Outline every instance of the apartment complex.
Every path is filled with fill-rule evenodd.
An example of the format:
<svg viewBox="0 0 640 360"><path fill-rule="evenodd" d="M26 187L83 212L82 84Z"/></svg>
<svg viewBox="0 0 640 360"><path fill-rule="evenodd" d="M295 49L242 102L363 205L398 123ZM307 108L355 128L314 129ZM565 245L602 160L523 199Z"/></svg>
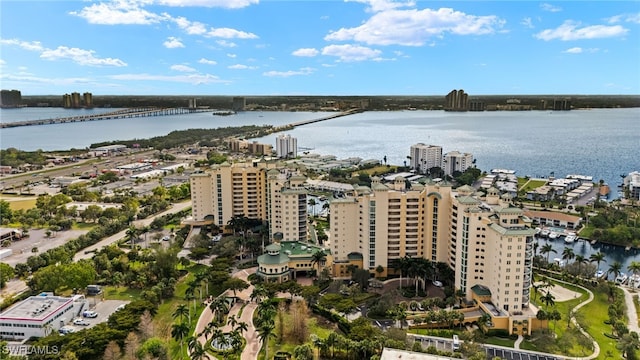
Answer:
<svg viewBox="0 0 640 360"><path fill-rule="evenodd" d="M286 135L280 134L276 139L276 154L278 158L293 158L297 157L297 138L293 137L290 135Z"/></svg>
<svg viewBox="0 0 640 360"><path fill-rule="evenodd" d="M427 173L428 170L434 167L442 167L442 146L430 145L420 143L410 146L410 167L422 173Z"/></svg>
<svg viewBox="0 0 640 360"><path fill-rule="evenodd" d="M453 175L456 171L462 173L469 168L474 166L473 160L473 155L469 153L461 153L457 151L451 151L444 154L442 168L446 175Z"/></svg>
<svg viewBox="0 0 640 360"><path fill-rule="evenodd" d="M447 263L455 272L455 287L465 293L467 300L471 300L478 288L487 289L492 303L498 313L516 314L528 307L533 255L534 230L531 226L531 220L524 215L521 209L511 206L511 196L505 195L501 196L496 188L489 188L486 195L478 195L472 187L464 186L454 190L446 183L411 184L409 189L404 179L400 177L391 183L383 184L379 178L373 178L371 187L356 187L353 193L344 198L332 200L330 204L331 228L331 250L335 262L347 261L354 252L362 254L364 267L372 272L380 265L387 273L395 260L405 256L426 258L431 261Z"/></svg>
<svg viewBox="0 0 640 360"><path fill-rule="evenodd" d="M291 241L307 241L307 192L303 185L307 178L285 169L276 169L276 164L263 161L258 162L230 164L226 163L216 166L205 172L193 174L190 177L193 221L198 222L212 217L215 224L223 228L234 216L245 216L251 219L261 219L269 222L271 239Z"/></svg>

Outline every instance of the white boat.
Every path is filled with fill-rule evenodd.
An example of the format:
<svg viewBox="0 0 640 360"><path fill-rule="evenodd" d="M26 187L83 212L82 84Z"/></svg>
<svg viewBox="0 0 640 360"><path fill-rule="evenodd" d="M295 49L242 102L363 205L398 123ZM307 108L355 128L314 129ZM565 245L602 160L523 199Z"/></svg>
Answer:
<svg viewBox="0 0 640 360"><path fill-rule="evenodd" d="M544 229L540 232L540 236L545 237L549 236L550 232L549 230L545 229Z"/></svg>
<svg viewBox="0 0 640 360"><path fill-rule="evenodd" d="M595 277L598 279L602 278L604 276L604 272L603 270L599 270L595 273Z"/></svg>
<svg viewBox="0 0 640 360"><path fill-rule="evenodd" d="M563 259L559 258L555 258L554 257L553 262L556 264L561 267L564 267L565 265L565 261Z"/></svg>
<svg viewBox="0 0 640 360"><path fill-rule="evenodd" d="M541 233L542 229L540 227L536 227L535 230L535 234L538 235Z"/></svg>
<svg viewBox="0 0 640 360"><path fill-rule="evenodd" d="M637 287L640 282L640 275L636 274L629 276L628 281L629 285L633 287Z"/></svg>
<svg viewBox="0 0 640 360"><path fill-rule="evenodd" d="M570 244L576 241L577 237L575 234L571 233L567 235L566 234L564 241L565 243Z"/></svg>
<svg viewBox="0 0 640 360"><path fill-rule="evenodd" d="M552 240L556 239L559 235L558 233L551 231L548 236L549 239Z"/></svg>
<svg viewBox="0 0 640 360"><path fill-rule="evenodd" d="M626 282L628 278L627 274L623 273L622 273L616 277L615 282L619 284L622 284Z"/></svg>

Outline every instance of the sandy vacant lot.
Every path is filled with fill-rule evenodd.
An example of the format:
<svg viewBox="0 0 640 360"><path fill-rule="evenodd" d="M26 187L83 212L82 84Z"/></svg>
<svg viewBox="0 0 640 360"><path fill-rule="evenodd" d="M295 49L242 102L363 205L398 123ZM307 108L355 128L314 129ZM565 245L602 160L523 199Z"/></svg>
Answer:
<svg viewBox="0 0 640 360"><path fill-rule="evenodd" d="M554 297L556 302L561 302L571 300L580 296L580 293L570 290L564 287L558 285L554 285L554 286L538 291L542 294L548 290ZM535 285L540 285L543 283L539 282Z"/></svg>

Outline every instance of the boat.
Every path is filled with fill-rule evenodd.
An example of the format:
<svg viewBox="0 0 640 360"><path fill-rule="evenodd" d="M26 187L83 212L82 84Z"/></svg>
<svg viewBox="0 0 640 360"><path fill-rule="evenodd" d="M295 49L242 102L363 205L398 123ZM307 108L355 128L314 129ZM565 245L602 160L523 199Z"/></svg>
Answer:
<svg viewBox="0 0 640 360"><path fill-rule="evenodd" d="M574 233L569 233L571 234L566 235L564 239L564 242L568 244L570 244L576 241L577 237Z"/></svg>
<svg viewBox="0 0 640 360"><path fill-rule="evenodd" d="M602 278L604 276L604 272L603 270L599 270L595 273L595 277L598 279Z"/></svg>
<svg viewBox="0 0 640 360"><path fill-rule="evenodd" d="M550 232L549 230L545 229L544 229L540 232L540 236L542 237L546 237L549 236Z"/></svg>
<svg viewBox="0 0 640 360"><path fill-rule="evenodd" d="M556 264L561 267L565 266L565 261L563 259L559 258L555 258L554 257L553 262Z"/></svg>
<svg viewBox="0 0 640 360"><path fill-rule="evenodd" d="M536 227L535 230L535 234L538 235L541 233L542 229L540 227Z"/></svg>
<svg viewBox="0 0 640 360"><path fill-rule="evenodd" d="M640 282L640 275L638 274L634 274L630 276L629 275L628 282L631 287L637 287Z"/></svg>
<svg viewBox="0 0 640 360"><path fill-rule="evenodd" d="M616 277L615 282L618 284L622 284L626 282L628 278L627 274L623 273L622 273Z"/></svg>
<svg viewBox="0 0 640 360"><path fill-rule="evenodd" d="M556 239L559 235L558 233L551 231L548 236L549 239L551 240Z"/></svg>

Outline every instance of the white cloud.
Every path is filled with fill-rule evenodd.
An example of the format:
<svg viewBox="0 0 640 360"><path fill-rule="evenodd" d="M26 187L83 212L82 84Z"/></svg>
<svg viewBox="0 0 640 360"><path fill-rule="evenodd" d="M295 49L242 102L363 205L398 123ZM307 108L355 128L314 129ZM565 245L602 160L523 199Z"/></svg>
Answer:
<svg viewBox="0 0 640 360"><path fill-rule="evenodd" d="M526 27L529 28L534 28L534 26L530 17L524 17L520 23L521 24Z"/></svg>
<svg viewBox="0 0 640 360"><path fill-rule="evenodd" d="M331 32L324 39L328 41L353 41L363 42L370 45L389 45L422 46L432 37L440 37L447 33L459 35L482 35L494 33L504 25L505 21L495 16L477 16L468 14L448 8L441 8L437 10L428 9L392 10L377 13L358 27L346 28Z"/></svg>
<svg viewBox="0 0 640 360"><path fill-rule="evenodd" d="M315 70L315 69L307 67L306 68L302 68L298 70L280 71L271 71L265 72L264 71L263 76L272 77L286 77L297 76L308 75L312 74Z"/></svg>
<svg viewBox="0 0 640 360"><path fill-rule="evenodd" d="M216 43L221 46L224 47L232 48L237 46L238 45L234 43L226 40L217 40Z"/></svg>
<svg viewBox="0 0 640 360"><path fill-rule="evenodd" d="M123 61L116 58L99 58L94 56L95 51L76 48L71 48L64 46L60 46L54 50L48 49L43 51L40 55L41 58L47 60L69 59L80 65L89 66L110 66L123 67L128 65Z"/></svg>
<svg viewBox="0 0 640 360"><path fill-rule="evenodd" d="M157 3L164 5L178 7L188 7L192 6L203 7L218 7L223 8L234 9L243 8L254 4L258 4L260 0L158 0Z"/></svg>
<svg viewBox="0 0 640 360"><path fill-rule="evenodd" d="M235 54L229 53L225 54L228 56L226 57L232 58L236 58L237 55Z"/></svg>
<svg viewBox="0 0 640 360"><path fill-rule="evenodd" d="M163 44L165 47L170 49L177 48L184 48L185 46L181 41L181 40L175 37L169 37Z"/></svg>
<svg viewBox="0 0 640 360"><path fill-rule="evenodd" d="M592 48L584 49L580 47L572 47L562 52L564 53L573 54L590 53L595 53L601 50L598 48Z"/></svg>
<svg viewBox="0 0 640 360"><path fill-rule="evenodd" d="M177 65L173 65L169 68L172 70L182 72L194 72L197 70L189 66L181 64L175 64Z"/></svg>
<svg viewBox="0 0 640 360"><path fill-rule="evenodd" d="M216 61L207 59L205 58L201 58L198 62L198 63L210 65L216 65L217 63Z"/></svg>
<svg viewBox="0 0 640 360"><path fill-rule="evenodd" d="M110 78L115 80L134 81L162 81L169 82L188 83L197 85L201 84L218 83L228 83L229 81L219 79L219 77L211 74L188 74L171 76L165 75L139 74L121 74L117 75L111 75Z"/></svg>
<svg viewBox="0 0 640 360"><path fill-rule="evenodd" d="M250 66L242 64L236 64L228 66L229 69L242 70L249 70L256 69L258 68L254 66Z"/></svg>
<svg viewBox="0 0 640 360"><path fill-rule="evenodd" d="M2 59L0 59L0 66L6 65L6 61Z"/></svg>
<svg viewBox="0 0 640 360"><path fill-rule="evenodd" d="M322 49L322 55L334 56L338 57L340 61L347 62L364 61L369 60L378 59L382 51L361 46L344 44L346 45L331 45L327 46Z"/></svg>
<svg viewBox="0 0 640 360"><path fill-rule="evenodd" d="M171 18L171 20L180 28L190 35L201 35L207 32L207 25L200 22L192 22L187 19L183 17Z"/></svg>
<svg viewBox="0 0 640 360"><path fill-rule="evenodd" d="M629 30L619 25L610 26L602 25L595 25L579 28L580 23L569 21L566 21L556 29L547 29L535 35L536 38L547 41L558 39L564 41L587 39L592 39L613 37L625 35Z"/></svg>
<svg viewBox="0 0 640 360"><path fill-rule="evenodd" d="M415 1L400 2L392 0L346 0L348 3L349 1L354 2L363 3L368 5L367 10L369 12L378 12L383 11L390 10L402 7L411 7L415 6Z"/></svg>
<svg viewBox="0 0 640 360"><path fill-rule="evenodd" d="M39 41L30 41L32 42L23 41L16 39L0 39L0 44L3 45L8 45L17 46L25 50L34 51L42 51L45 49L41 44Z"/></svg>
<svg viewBox="0 0 640 360"><path fill-rule="evenodd" d="M622 14L614 16L607 18L608 23L629 22L639 24L640 24L640 11L639 13L631 14Z"/></svg>
<svg viewBox="0 0 640 360"><path fill-rule="evenodd" d="M580 47L572 47L574 48L570 48L562 52L567 53L574 54L578 54L583 52L583 49Z"/></svg>
<svg viewBox="0 0 640 360"><path fill-rule="evenodd" d="M540 6L541 9L545 11L552 12L558 12L562 11L562 8L548 3L542 3Z"/></svg>
<svg viewBox="0 0 640 360"><path fill-rule="evenodd" d="M44 83L49 84L62 85L83 84L94 83L93 79L85 78L51 78L49 77L45 78L27 75L0 74L0 79L27 83Z"/></svg>
<svg viewBox="0 0 640 360"><path fill-rule="evenodd" d="M252 33L241 31L235 29L229 28L212 28L204 35L207 37L216 37L228 39L234 38L247 39L257 39L258 36Z"/></svg>
<svg viewBox="0 0 640 360"><path fill-rule="evenodd" d="M318 49L312 48L301 48L297 50L296 50L291 54L295 56L306 57L313 57L318 55L319 53Z"/></svg>
<svg viewBox="0 0 640 360"><path fill-rule="evenodd" d="M144 25L157 23L165 19L164 16L153 13L143 9L143 3L139 1L129 0L116 0L109 2L103 2L85 7L79 11L73 11L69 14L83 18L88 22L92 24L114 25L119 24L137 24Z"/></svg>

